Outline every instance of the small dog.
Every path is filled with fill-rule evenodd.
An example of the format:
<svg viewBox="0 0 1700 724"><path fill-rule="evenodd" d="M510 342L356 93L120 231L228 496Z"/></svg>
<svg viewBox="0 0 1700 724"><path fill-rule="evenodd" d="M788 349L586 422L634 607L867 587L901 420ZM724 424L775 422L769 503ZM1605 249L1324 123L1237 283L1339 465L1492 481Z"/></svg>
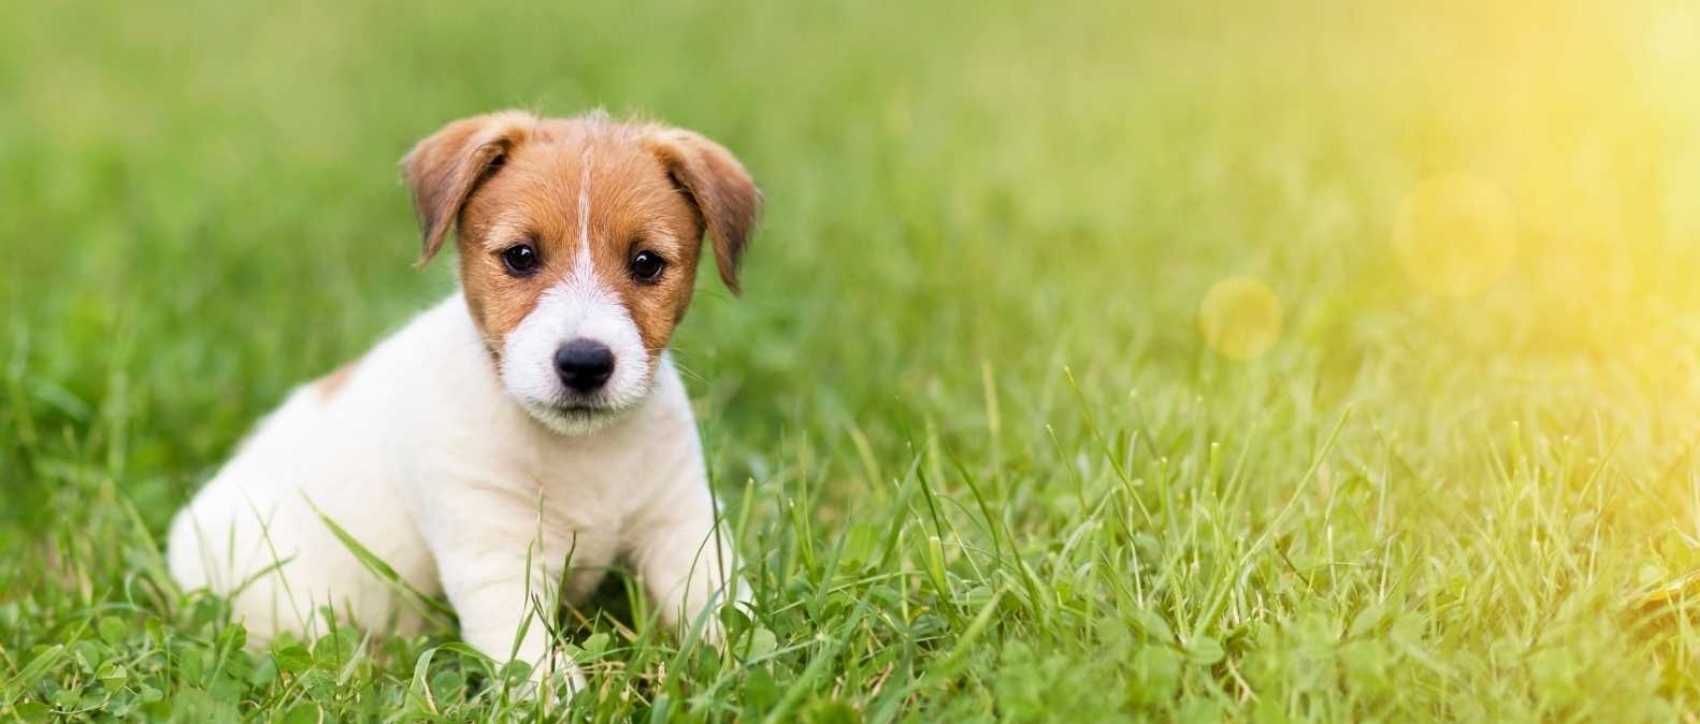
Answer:
<svg viewBox="0 0 1700 724"><path fill-rule="evenodd" d="M584 683L575 665L552 651L537 602L587 596L616 559L628 564L651 594L663 623L719 640L713 606L738 598L730 540L717 523L690 401L666 349L687 309L704 236L711 238L720 278L736 294L738 263L759 212L761 194L744 168L725 148L695 133L651 123L616 121L599 112L563 120L507 111L455 121L421 142L402 161L424 234L421 266L437 253L455 227L461 288L350 365L292 392L172 523L168 555L171 573L186 589L206 587L227 596L257 645L286 630L310 636L327 630L327 611L364 626L416 632L425 621L400 588L369 571L323 519L327 517L419 592L447 594L467 643L500 662L513 658Z"/></svg>

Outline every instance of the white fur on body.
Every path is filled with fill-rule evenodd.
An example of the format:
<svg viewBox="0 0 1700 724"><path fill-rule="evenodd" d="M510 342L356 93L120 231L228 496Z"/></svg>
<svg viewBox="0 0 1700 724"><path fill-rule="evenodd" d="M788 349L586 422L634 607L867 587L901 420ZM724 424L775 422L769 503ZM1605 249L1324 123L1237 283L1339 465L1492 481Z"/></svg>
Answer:
<svg viewBox="0 0 1700 724"><path fill-rule="evenodd" d="M170 572L184 586L235 595L231 603L256 645L285 630L313 635L326 631L320 609L327 605L365 627L418 630L423 618L387 584L368 571L318 517L314 505L420 591L447 593L468 643L496 660L542 664L551 646L531 600L552 600L569 555L568 600L583 598L616 560L625 561L646 585L665 624L689 626L718 597L734 563L728 538L717 534L697 431L685 389L666 354L659 360L648 394L631 409L593 430L566 436L541 424L507 393L459 292L418 317L359 360L342 386L328 396L309 385L297 389L280 409L265 419L224 468L173 521L169 543ZM711 638L718 635L712 614L700 623ZM577 681L571 661L558 663ZM514 649L522 624L527 632Z"/></svg>

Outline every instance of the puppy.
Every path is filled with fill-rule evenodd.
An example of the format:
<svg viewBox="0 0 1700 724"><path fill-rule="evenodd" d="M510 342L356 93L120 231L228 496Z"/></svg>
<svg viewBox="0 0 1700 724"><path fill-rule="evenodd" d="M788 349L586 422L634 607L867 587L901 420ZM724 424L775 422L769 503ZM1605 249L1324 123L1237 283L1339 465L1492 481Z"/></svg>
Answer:
<svg viewBox="0 0 1700 724"><path fill-rule="evenodd" d="M325 632L330 614L366 627L417 631L424 617L399 588L368 571L324 519L330 519L417 591L447 594L467 643L499 661L515 659L583 681L574 664L552 653L540 602L579 598L593 590L609 565L622 560L641 578L663 623L719 637L711 607L735 598L733 550L717 523L691 406L666 349L689 304L704 236L712 240L719 276L736 293L738 263L758 214L761 195L744 168L725 148L693 132L650 123L620 122L598 113L563 120L507 111L454 122L422 141L402 161L423 232L422 265L437 253L453 230L459 250L459 290L341 370L294 390L282 407L263 420L219 473L174 520L169 537L169 568L180 585L225 593L257 645L286 630L309 636Z"/></svg>

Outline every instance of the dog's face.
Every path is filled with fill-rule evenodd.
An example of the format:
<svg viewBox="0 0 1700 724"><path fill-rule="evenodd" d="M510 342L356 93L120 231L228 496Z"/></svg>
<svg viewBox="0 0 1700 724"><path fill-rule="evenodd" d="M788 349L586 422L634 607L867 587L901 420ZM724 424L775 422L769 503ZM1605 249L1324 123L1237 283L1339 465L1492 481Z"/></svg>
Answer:
<svg viewBox="0 0 1700 724"><path fill-rule="evenodd" d="M403 161L425 237L422 264L439 250L452 226L458 226L461 287L507 392L539 421L564 434L595 430L646 398L662 354L689 304L704 235L712 238L721 279L736 293L738 261L759 210L760 194L740 163L722 147L696 134L655 124L614 122L600 113L571 119L541 119L528 113L509 111L454 122L418 144Z"/></svg>

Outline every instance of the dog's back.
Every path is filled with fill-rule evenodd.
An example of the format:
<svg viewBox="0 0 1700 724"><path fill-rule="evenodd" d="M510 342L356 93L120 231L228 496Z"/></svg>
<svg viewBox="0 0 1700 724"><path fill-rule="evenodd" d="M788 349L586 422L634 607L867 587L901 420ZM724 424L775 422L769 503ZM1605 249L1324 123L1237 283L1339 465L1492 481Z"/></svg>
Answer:
<svg viewBox="0 0 1700 724"><path fill-rule="evenodd" d="M247 623L251 643L260 644L282 629L322 634L324 622L317 609L327 605L366 624L383 624L391 611L398 612L398 628L412 629L419 621L394 600L394 593L363 571L361 562L320 518L321 514L340 524L418 590L432 592L437 586L435 571L398 486L410 463L407 444L430 444L415 404L400 388L414 388L418 397L443 388L443 381L419 379L452 374L454 349L476 343L476 338L453 340L456 297L447 303L422 315L337 376L334 386L322 380L297 387L279 409L260 422L231 459L175 519L170 532L169 563L173 576L186 588L204 587L232 597L235 617ZM345 582L366 579L374 585L351 587ZM423 367L417 350L428 350Z"/></svg>

